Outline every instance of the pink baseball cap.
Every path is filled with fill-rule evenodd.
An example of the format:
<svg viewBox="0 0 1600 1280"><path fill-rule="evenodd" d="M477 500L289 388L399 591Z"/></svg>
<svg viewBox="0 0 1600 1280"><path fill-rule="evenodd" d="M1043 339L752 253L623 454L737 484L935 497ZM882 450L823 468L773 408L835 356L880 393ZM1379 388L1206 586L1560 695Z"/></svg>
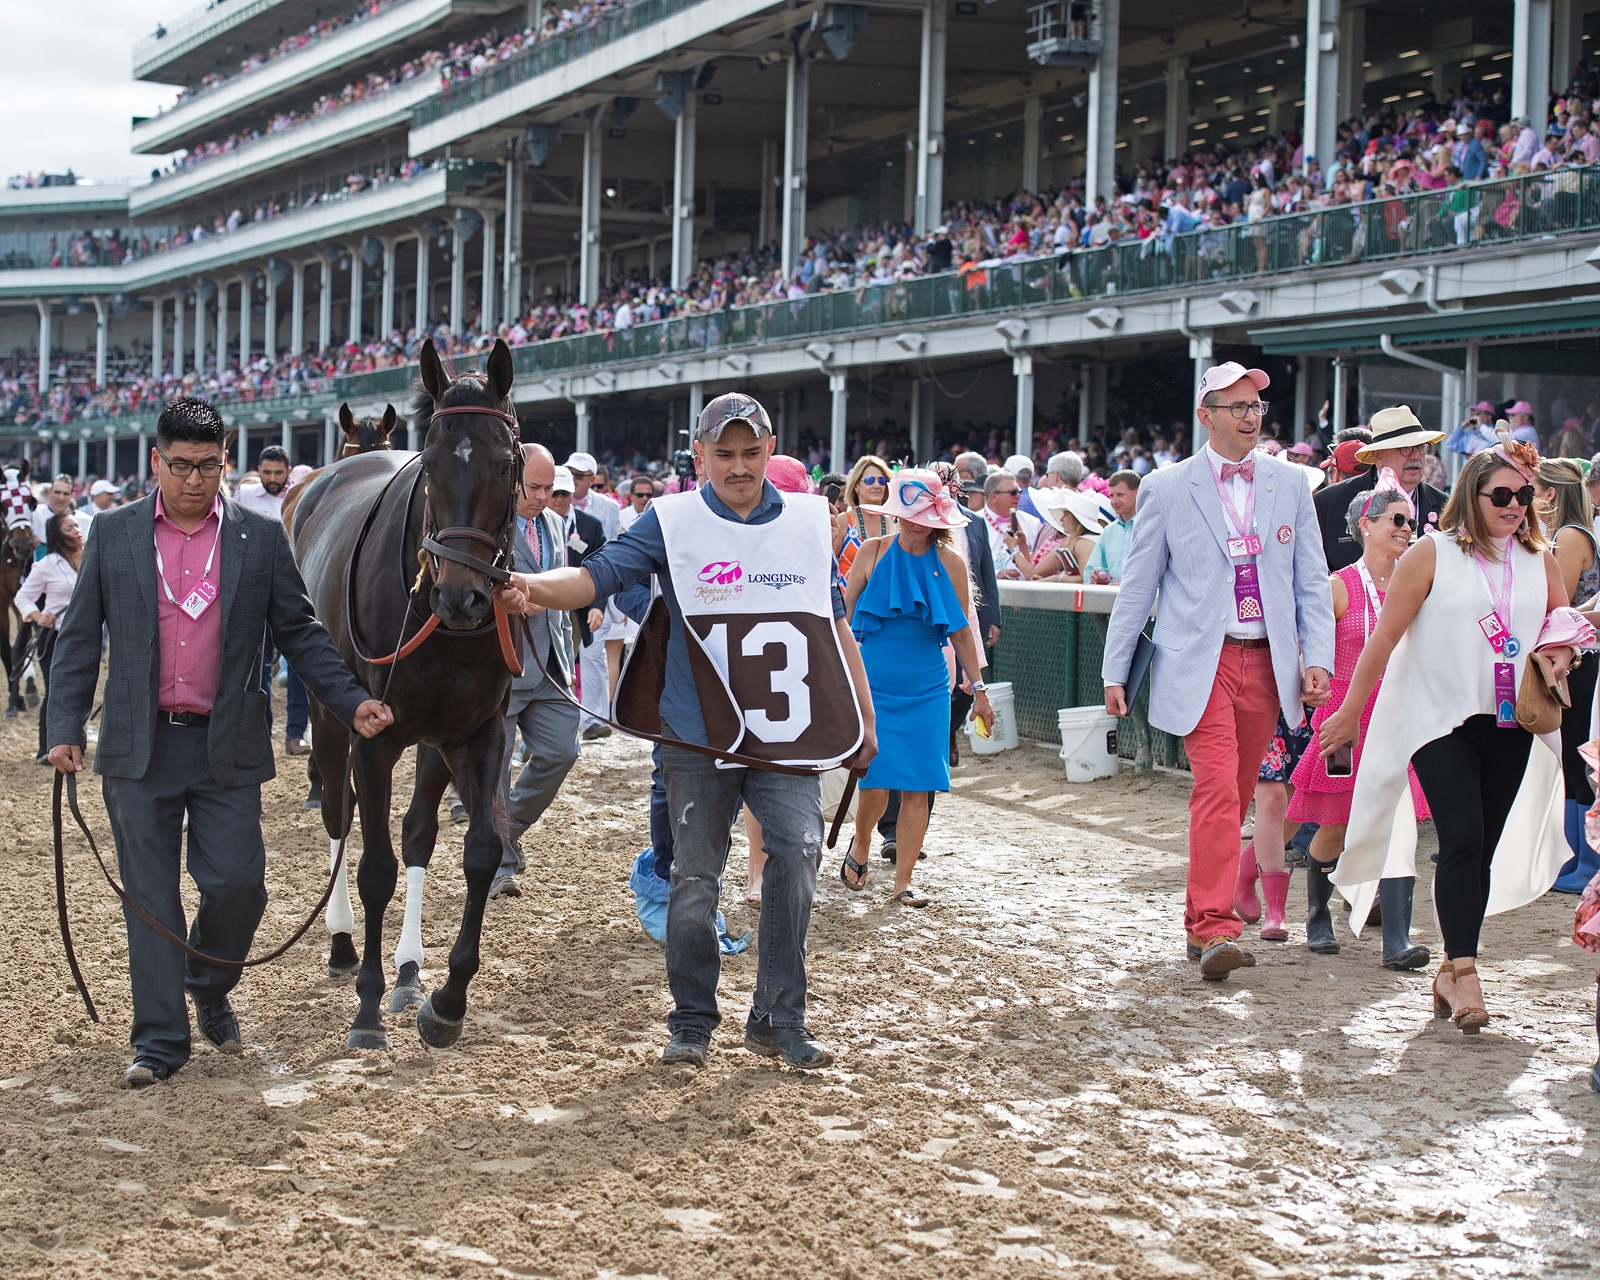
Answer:
<svg viewBox="0 0 1600 1280"><path fill-rule="evenodd" d="M1201 406L1207 394L1230 386L1247 377L1260 392L1270 385L1270 376L1261 369L1247 368L1236 362L1230 361L1208 369L1201 377L1196 396L1196 409Z"/></svg>
<svg viewBox="0 0 1600 1280"><path fill-rule="evenodd" d="M1508 415L1515 414L1520 414L1533 415L1534 410L1531 404L1524 400L1518 400L1506 411Z"/></svg>

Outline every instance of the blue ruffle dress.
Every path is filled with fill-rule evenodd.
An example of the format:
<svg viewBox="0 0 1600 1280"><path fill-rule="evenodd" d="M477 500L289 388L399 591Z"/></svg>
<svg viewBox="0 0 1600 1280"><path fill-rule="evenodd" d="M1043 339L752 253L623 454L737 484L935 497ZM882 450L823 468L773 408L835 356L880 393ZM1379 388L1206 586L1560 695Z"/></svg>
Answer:
<svg viewBox="0 0 1600 1280"><path fill-rule="evenodd" d="M864 789L949 792L950 786L948 747L951 726L949 674L942 648L947 636L968 626L968 620L935 547L916 557L905 552L895 539L881 556L855 607L852 628L859 643L875 710L878 751L859 786Z"/></svg>

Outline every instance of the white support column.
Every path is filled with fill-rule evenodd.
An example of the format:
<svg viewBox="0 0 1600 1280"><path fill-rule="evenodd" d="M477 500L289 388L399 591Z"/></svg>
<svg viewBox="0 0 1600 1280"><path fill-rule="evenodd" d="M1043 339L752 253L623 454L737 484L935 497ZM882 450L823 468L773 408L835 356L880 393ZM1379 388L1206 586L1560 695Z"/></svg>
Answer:
<svg viewBox="0 0 1600 1280"><path fill-rule="evenodd" d="M1208 330L1197 332L1195 337L1190 339L1189 345L1190 355L1193 364L1191 404L1198 404L1200 382L1205 371L1211 366L1213 358L1213 333ZM1197 454L1207 439L1206 431L1199 425L1197 415L1193 420L1190 455Z"/></svg>
<svg viewBox="0 0 1600 1280"><path fill-rule="evenodd" d="M430 287L429 274L431 242L424 231L420 230L416 233L417 247L417 257L415 286L416 290L414 325L420 336L428 327L429 317L429 293Z"/></svg>
<svg viewBox="0 0 1600 1280"><path fill-rule="evenodd" d="M1086 165L1086 204L1092 207L1097 199L1102 197L1109 203L1115 198L1116 144L1117 120L1120 104L1119 73L1120 0L1098 0L1095 20L1101 48L1089 75Z"/></svg>
<svg viewBox="0 0 1600 1280"><path fill-rule="evenodd" d="M203 380L205 373L206 339L206 303L202 292L203 282L197 277L195 284L193 367L197 377Z"/></svg>
<svg viewBox="0 0 1600 1280"><path fill-rule="evenodd" d="M1343 357L1334 359L1334 387L1331 399L1330 420L1330 429L1335 438L1347 427L1347 407L1349 387L1349 372L1353 362Z"/></svg>
<svg viewBox="0 0 1600 1280"><path fill-rule="evenodd" d="M1321 165L1331 163L1337 133L1339 50L1340 0L1310 0L1307 16L1304 127L1304 172L1310 172L1313 158Z"/></svg>
<svg viewBox="0 0 1600 1280"><path fill-rule="evenodd" d="M249 433L247 420L241 418L238 425L233 458L234 465L233 474L236 480L248 470L247 462L249 443Z"/></svg>
<svg viewBox="0 0 1600 1280"><path fill-rule="evenodd" d="M808 129L809 63L803 54L790 54L786 64L785 128L782 185L781 243L781 265L786 278L792 276L805 235Z"/></svg>
<svg viewBox="0 0 1600 1280"><path fill-rule="evenodd" d="M39 333L38 389L40 394L48 393L50 386L50 366L52 347L52 303L49 299L36 298L36 306L40 320Z"/></svg>
<svg viewBox="0 0 1600 1280"><path fill-rule="evenodd" d="M1551 28L1551 0L1514 0L1512 37L1513 45L1511 99L1512 118L1527 117L1537 135L1542 138L1546 127L1550 82Z"/></svg>
<svg viewBox="0 0 1600 1280"><path fill-rule="evenodd" d="M1189 63L1187 58L1169 58L1166 64L1166 105L1163 150L1165 159L1171 164L1187 149L1189 106Z"/></svg>
<svg viewBox="0 0 1600 1280"><path fill-rule="evenodd" d="M493 333L498 324L496 261L496 219L493 210L483 210L484 226L481 235L482 242L481 257L481 289L479 327L480 333Z"/></svg>
<svg viewBox="0 0 1600 1280"><path fill-rule="evenodd" d="M264 303L263 354L270 361L275 360L277 356L278 330L277 298L278 286L273 282L270 261L264 270Z"/></svg>
<svg viewBox="0 0 1600 1280"><path fill-rule="evenodd" d="M225 277L219 277L216 283L217 298L216 341L215 355L219 385L227 363L229 342L229 301L228 297L229 283Z"/></svg>
<svg viewBox="0 0 1600 1280"><path fill-rule="evenodd" d="M578 294L580 304L592 307L598 299L600 288L601 187L602 182L603 136L602 109L592 111L583 136L584 146L581 184L580 251Z"/></svg>
<svg viewBox="0 0 1600 1280"><path fill-rule="evenodd" d="M395 325L395 296L396 238L384 236L382 265L383 275L380 298L379 331L378 335L380 342L393 332Z"/></svg>
<svg viewBox="0 0 1600 1280"><path fill-rule="evenodd" d="M683 438L686 442L683 447L689 447L694 438L694 431L705 403L704 384L696 382L690 385L689 391L688 410L687 435Z"/></svg>
<svg viewBox="0 0 1600 1280"><path fill-rule="evenodd" d="M96 294L92 299L96 313L96 351L95 382L96 388L104 388L106 379L108 332L108 311L105 298Z"/></svg>
<svg viewBox="0 0 1600 1280"><path fill-rule="evenodd" d="M361 321L364 295L364 263L361 257L361 242L358 236L351 248L349 313L347 335L348 342L359 345L362 338L362 325Z"/></svg>
<svg viewBox="0 0 1600 1280"><path fill-rule="evenodd" d="M1033 452L1034 385L1033 357L1029 354L1023 353L1013 356L1013 372L1016 379L1016 414L1014 452L1030 458Z"/></svg>
<svg viewBox="0 0 1600 1280"><path fill-rule="evenodd" d="M292 355L298 356L303 353L305 342L305 269L308 263L304 262L295 262L292 289L290 348Z"/></svg>
<svg viewBox="0 0 1600 1280"><path fill-rule="evenodd" d="M137 475L139 486L142 487L148 478L149 456L149 441L145 432L141 431L137 434Z"/></svg>
<svg viewBox="0 0 1600 1280"><path fill-rule="evenodd" d="M1042 97L1030 96L1024 100L1024 126L1022 186L1029 193L1039 191L1039 170L1041 149Z"/></svg>
<svg viewBox="0 0 1600 1280"><path fill-rule="evenodd" d="M1351 7L1343 10L1340 16L1337 56L1337 121L1361 116L1365 85L1365 39L1367 8ZM1443 98L1442 65L1435 62L1434 78L1429 82Z"/></svg>
<svg viewBox="0 0 1600 1280"><path fill-rule="evenodd" d="M337 458L336 425L332 417L325 417L323 437L323 453L321 465L326 466Z"/></svg>
<svg viewBox="0 0 1600 1280"><path fill-rule="evenodd" d="M915 199L913 228L916 235L924 234L939 223L943 205L946 46L948 19L947 0L929 0L922 14Z"/></svg>
<svg viewBox="0 0 1600 1280"><path fill-rule="evenodd" d="M290 461L291 467L293 466L294 450L294 436L292 424L288 420L281 422L280 444Z"/></svg>
<svg viewBox="0 0 1600 1280"><path fill-rule="evenodd" d="M104 440L105 452L105 462L102 477L114 481L116 477L116 438L113 428L107 428Z"/></svg>
<svg viewBox="0 0 1600 1280"><path fill-rule="evenodd" d="M152 300L151 369L151 377L159 381L163 375L162 367L164 350L166 297L158 297Z"/></svg>
<svg viewBox="0 0 1600 1280"><path fill-rule="evenodd" d="M1585 7L1584 0L1552 0L1551 86L1555 91L1564 93L1570 85L1574 68L1583 57L1582 32Z"/></svg>
<svg viewBox="0 0 1600 1280"><path fill-rule="evenodd" d="M240 293L240 315L238 347L239 355L239 367L242 373L252 359L253 333L253 283L252 274L248 271L238 277Z"/></svg>
<svg viewBox="0 0 1600 1280"><path fill-rule="evenodd" d="M521 156L514 149L508 154L505 166L506 182L504 243L502 257L501 311L506 322L513 325L522 314L521 281L522 236L521 229L524 179Z"/></svg>
<svg viewBox="0 0 1600 1280"><path fill-rule="evenodd" d="M414 453L420 452L422 445L421 434L414 418L407 418L407 449Z"/></svg>
<svg viewBox="0 0 1600 1280"><path fill-rule="evenodd" d="M318 260L320 276L318 326L318 352L326 352L332 345L333 263L329 253L325 252L318 255Z"/></svg>
<svg viewBox="0 0 1600 1280"><path fill-rule="evenodd" d="M675 123L674 181L673 185L671 282L675 286L683 285L694 268L696 152L698 94L692 90L685 95L682 109Z"/></svg>
<svg viewBox="0 0 1600 1280"><path fill-rule="evenodd" d="M844 371L829 373L829 386L831 401L829 470L846 472L847 432L847 376Z"/></svg>
<svg viewBox="0 0 1600 1280"><path fill-rule="evenodd" d="M184 373L185 329L185 297L181 290L174 295L172 371L174 378L181 378Z"/></svg>
<svg viewBox="0 0 1600 1280"><path fill-rule="evenodd" d="M61 441L58 435L51 440L51 469L52 477L62 474L61 449Z"/></svg>
<svg viewBox="0 0 1600 1280"><path fill-rule="evenodd" d="M575 448L577 452L589 452L591 443L590 402L586 397L573 400L576 421Z"/></svg>
<svg viewBox="0 0 1600 1280"><path fill-rule="evenodd" d="M465 242L462 236L459 223L453 225L450 285L450 333L460 335L464 329L463 317L465 288Z"/></svg>
<svg viewBox="0 0 1600 1280"><path fill-rule="evenodd" d="M86 434L80 433L78 443L77 479L80 483L86 481L88 474L88 439Z"/></svg>

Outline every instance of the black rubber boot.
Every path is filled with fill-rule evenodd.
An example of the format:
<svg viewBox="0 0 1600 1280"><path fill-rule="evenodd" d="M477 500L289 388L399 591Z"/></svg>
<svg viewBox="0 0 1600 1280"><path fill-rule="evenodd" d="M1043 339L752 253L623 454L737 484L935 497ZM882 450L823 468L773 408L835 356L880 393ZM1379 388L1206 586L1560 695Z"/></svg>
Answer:
<svg viewBox="0 0 1600 1280"><path fill-rule="evenodd" d="M1308 950L1318 954L1338 954L1340 947L1335 936L1330 901L1334 889L1328 877L1337 866L1337 859L1329 863L1323 863L1308 857L1306 871L1308 909L1306 926Z"/></svg>
<svg viewBox="0 0 1600 1280"><path fill-rule="evenodd" d="M1378 896L1382 914L1383 967L1393 970L1414 970L1427 965L1432 958L1427 947L1413 944L1410 937L1415 879L1411 877L1382 879L1379 883Z"/></svg>

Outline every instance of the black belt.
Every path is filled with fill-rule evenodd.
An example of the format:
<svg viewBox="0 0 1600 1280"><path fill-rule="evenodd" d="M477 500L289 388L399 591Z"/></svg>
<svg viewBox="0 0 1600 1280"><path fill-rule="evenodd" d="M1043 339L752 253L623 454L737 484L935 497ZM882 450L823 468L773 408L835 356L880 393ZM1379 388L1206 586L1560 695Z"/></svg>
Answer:
<svg viewBox="0 0 1600 1280"><path fill-rule="evenodd" d="M157 716L158 722L181 727L208 727L211 719L209 714L181 711L158 710Z"/></svg>

